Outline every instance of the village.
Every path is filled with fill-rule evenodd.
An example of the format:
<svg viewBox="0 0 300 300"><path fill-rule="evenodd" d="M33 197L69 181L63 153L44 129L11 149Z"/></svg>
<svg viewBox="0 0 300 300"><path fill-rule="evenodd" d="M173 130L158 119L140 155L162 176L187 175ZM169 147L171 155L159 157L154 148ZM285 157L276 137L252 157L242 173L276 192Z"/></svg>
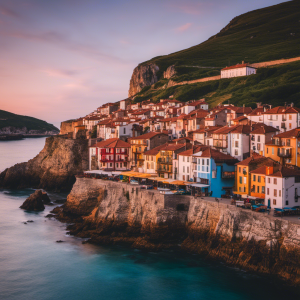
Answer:
<svg viewBox="0 0 300 300"><path fill-rule="evenodd" d="M234 204L246 207L252 205L253 210L266 212L272 209L278 214L294 214L300 207L298 200L300 196L300 122L300 110L291 103L276 107L269 104L258 103L256 108L244 106L238 107L231 104L221 104L211 108L205 99L182 102L171 97L155 103L150 99L136 104L133 98L128 98L115 103L104 104L86 116L78 119L62 122L60 134L72 139L88 138L89 142L89 170L85 171L85 175L105 176L135 184L141 184L146 188L155 188L166 194L178 193L225 199L230 199ZM228 67L221 70L221 78L255 75L255 68L244 64Z"/></svg>

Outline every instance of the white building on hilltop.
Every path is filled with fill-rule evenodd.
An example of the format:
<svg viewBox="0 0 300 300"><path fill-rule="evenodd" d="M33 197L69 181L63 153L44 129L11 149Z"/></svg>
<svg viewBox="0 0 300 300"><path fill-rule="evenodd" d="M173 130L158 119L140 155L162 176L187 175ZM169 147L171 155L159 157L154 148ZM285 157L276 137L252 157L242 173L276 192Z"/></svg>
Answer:
<svg viewBox="0 0 300 300"><path fill-rule="evenodd" d="M243 64L238 64L234 66L227 67L221 70L221 79L226 78L238 77L242 76L246 76L254 74L256 74L256 68L252 67L248 64L242 63Z"/></svg>

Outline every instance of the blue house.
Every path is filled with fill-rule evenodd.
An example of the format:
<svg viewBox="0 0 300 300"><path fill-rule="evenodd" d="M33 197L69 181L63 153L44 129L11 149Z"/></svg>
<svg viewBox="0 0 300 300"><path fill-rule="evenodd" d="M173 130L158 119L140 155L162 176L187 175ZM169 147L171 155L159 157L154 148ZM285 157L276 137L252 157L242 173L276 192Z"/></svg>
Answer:
<svg viewBox="0 0 300 300"><path fill-rule="evenodd" d="M196 166L194 170L197 183L199 183L199 186L204 193L213 197L217 197L220 198L223 194L232 195L233 188L235 181L235 165L238 161L237 159L231 156L209 147L206 149L197 153L193 154L193 161ZM206 187L201 187L201 184L206 185Z"/></svg>

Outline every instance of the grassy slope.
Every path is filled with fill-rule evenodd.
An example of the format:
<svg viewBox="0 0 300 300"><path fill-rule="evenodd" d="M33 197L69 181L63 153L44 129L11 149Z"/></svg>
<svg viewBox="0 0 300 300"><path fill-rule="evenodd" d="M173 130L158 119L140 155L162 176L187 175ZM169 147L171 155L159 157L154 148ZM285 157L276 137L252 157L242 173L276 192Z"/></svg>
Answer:
<svg viewBox="0 0 300 300"><path fill-rule="evenodd" d="M59 131L59 129L55 127L55 126L44 121L36 118L25 116L15 114L2 110L0 110L0 129L4 127L11 126L18 128L22 128L25 127L29 130L41 130L50 131L54 130Z"/></svg>
<svg viewBox="0 0 300 300"><path fill-rule="evenodd" d="M216 75L219 69L224 67L228 65L233 65L243 61L252 63L300 56L300 0L294 0L269 7L249 12L235 18L224 28L220 32L203 43L187 49L167 55L154 58L141 64L152 62L160 66L159 77L160 79L164 70L169 66L175 64L178 74L180 78L174 78L175 81L189 80ZM207 69L190 68L185 66L195 66L208 67ZM217 67L218 69L210 69L209 67Z"/></svg>
<svg viewBox="0 0 300 300"><path fill-rule="evenodd" d="M231 103L237 105L247 104L253 106L258 102L269 103L273 105L281 105L285 102L294 102L296 106L300 107L300 62L292 63L266 68L258 69L256 75L226 79L181 86L176 86L166 89L149 89L145 92L142 91L135 99L136 102L151 98L155 101L166 98L173 94L176 99L183 101L194 99L206 98L207 102L214 106L221 102L227 103L229 99Z"/></svg>

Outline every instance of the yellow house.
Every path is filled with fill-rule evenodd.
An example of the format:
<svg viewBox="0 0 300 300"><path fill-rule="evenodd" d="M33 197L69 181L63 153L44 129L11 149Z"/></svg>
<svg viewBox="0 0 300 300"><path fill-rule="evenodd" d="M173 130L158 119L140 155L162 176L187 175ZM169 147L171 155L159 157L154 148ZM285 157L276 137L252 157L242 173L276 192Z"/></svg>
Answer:
<svg viewBox="0 0 300 300"><path fill-rule="evenodd" d="M251 193L251 187L252 181L251 174L250 172L264 165L265 165L269 164L273 162L271 159L264 157L256 153L253 153L252 156L236 164L236 178L235 189L234 193L240 195L244 198L248 197ZM263 186L263 183L259 182L260 186ZM256 179L258 177L255 177L255 181ZM258 190L261 191L261 188ZM260 178L261 182L262 178Z"/></svg>
<svg viewBox="0 0 300 300"><path fill-rule="evenodd" d="M144 172L150 174L156 175L157 169L157 165L158 161L160 158L160 149L165 148L163 147L167 146L167 142L166 144L161 145L145 152L144 155Z"/></svg>
<svg viewBox="0 0 300 300"><path fill-rule="evenodd" d="M279 162L284 165L293 165L300 166L300 150L297 149L300 147L300 127L292 130L275 135L272 139L272 142L265 145L265 156L273 159L274 160Z"/></svg>

